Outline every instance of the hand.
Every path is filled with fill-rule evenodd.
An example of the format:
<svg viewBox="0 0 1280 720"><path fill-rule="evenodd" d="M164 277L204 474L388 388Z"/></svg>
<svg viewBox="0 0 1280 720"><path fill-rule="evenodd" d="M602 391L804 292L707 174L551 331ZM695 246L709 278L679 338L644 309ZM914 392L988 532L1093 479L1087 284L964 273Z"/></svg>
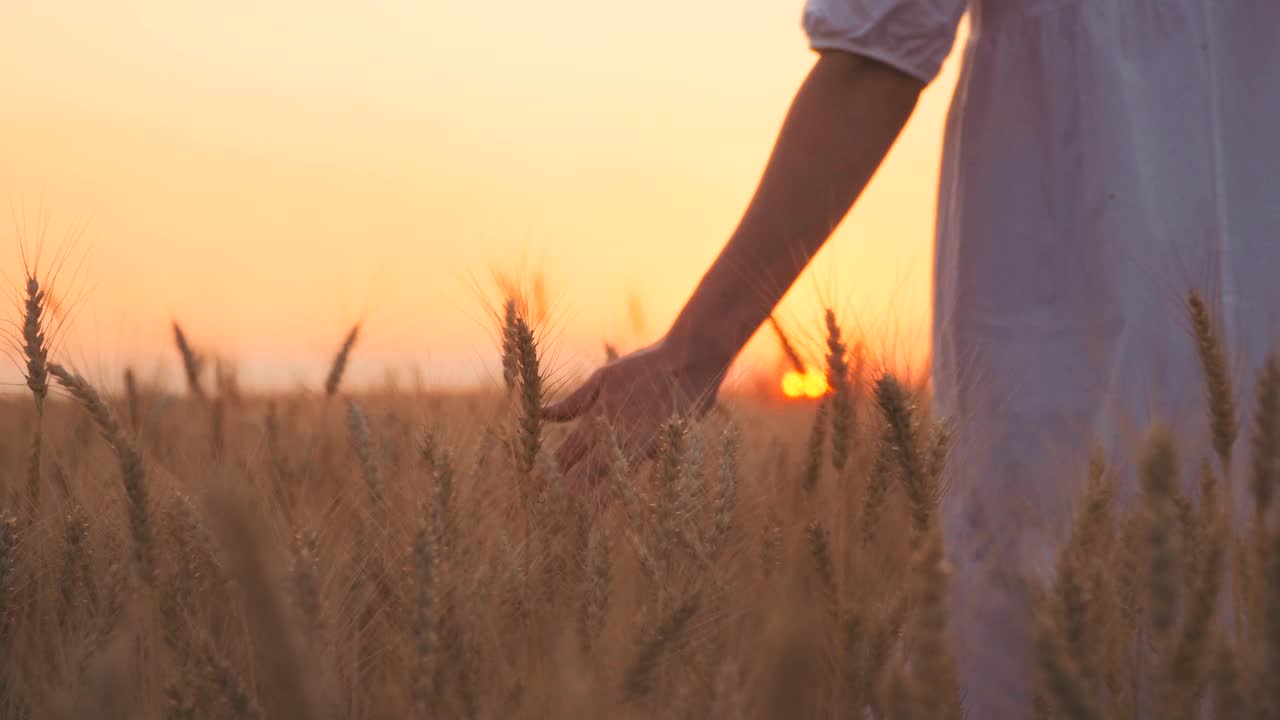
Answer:
<svg viewBox="0 0 1280 720"><path fill-rule="evenodd" d="M595 372L583 386L543 412L546 420L564 421L586 416L557 451L557 461L566 470L587 459L591 475L607 467L607 453L600 452L600 417L611 421L624 453L652 452L657 431L675 414L698 416L710 409L727 366L771 312L862 191L907 121L923 88L921 81L878 61L844 51L824 51L795 97L756 193L736 230L660 343L616 361Z"/></svg>
<svg viewBox="0 0 1280 720"><path fill-rule="evenodd" d="M586 459L586 472L590 478L599 477L607 467L609 449L600 420L606 419L614 430L625 457L653 453L658 432L672 416L700 417L713 406L727 364L711 361L702 354L685 351L670 340L663 341L623 357L599 369L568 396L544 409L544 419L554 422L581 420L556 452L556 459L561 469L567 471Z"/></svg>

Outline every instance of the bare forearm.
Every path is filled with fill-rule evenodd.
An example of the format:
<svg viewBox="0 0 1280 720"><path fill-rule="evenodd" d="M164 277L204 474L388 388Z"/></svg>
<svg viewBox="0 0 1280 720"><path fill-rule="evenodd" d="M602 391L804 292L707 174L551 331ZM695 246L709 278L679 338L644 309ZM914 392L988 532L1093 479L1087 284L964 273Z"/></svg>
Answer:
<svg viewBox="0 0 1280 720"><path fill-rule="evenodd" d="M880 63L844 53L823 54L796 95L756 193L731 239L704 277L671 328L665 342L676 345L705 360L727 366L768 315L842 219L874 173L909 117L922 86L920 82Z"/></svg>

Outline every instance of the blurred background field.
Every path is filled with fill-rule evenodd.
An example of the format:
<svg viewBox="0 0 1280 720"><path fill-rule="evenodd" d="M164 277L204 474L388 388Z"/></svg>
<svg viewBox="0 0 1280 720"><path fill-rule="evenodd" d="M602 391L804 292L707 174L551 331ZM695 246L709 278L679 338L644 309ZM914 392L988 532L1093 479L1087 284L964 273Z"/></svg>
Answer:
<svg viewBox="0 0 1280 720"><path fill-rule="evenodd" d="M389 388L344 393L342 371L359 346L355 330L313 389L247 395L176 327L175 364L190 382L183 390L151 385L131 374L100 393L72 370L47 362L48 400L14 392L0 400L0 467L6 468L5 517L0 545L4 709L11 717L653 717L827 712L878 700L877 684L895 665L893 647L908 625L911 528L908 501L890 487L886 457L874 457L876 413L858 383L838 382L843 439L830 438L828 400L785 401L776 377L765 392L730 395L700 422L672 420L655 461L615 453L607 476L590 483L559 473L550 454L562 431L541 424L528 394L544 381L536 334L499 327L496 353L510 359L512 385L456 393ZM810 394L835 397L818 370ZM824 447L840 445L839 470Z"/></svg>
<svg viewBox="0 0 1280 720"><path fill-rule="evenodd" d="M561 472L552 456L563 430L544 423L540 410L553 393L546 339L529 318L528 304L510 298L492 318L500 379L487 389L451 393L388 387L345 392L342 372L360 348L358 327L337 347L327 374L292 392L250 393L175 323L173 356L186 387L155 386L127 372L118 383L91 383L49 351L56 327L34 275L22 288L14 339L28 391L0 398L0 462L5 480L0 528L0 709L14 718L791 717L959 718L961 699L948 646L948 574L937 514L951 430L930 420L926 388L902 380L868 360L830 312L811 334L823 337L811 399L785 400L779 383L757 393L729 393L702 419L672 417L651 458L624 455L606 421L597 427L610 459L600 478ZM1223 717L1273 717L1280 591L1272 499L1280 471L1280 363L1270 362L1258 379L1258 417L1240 430L1209 313L1194 295L1188 308L1203 352L1215 441L1203 448L1179 447L1157 428L1141 452L1138 502L1119 508L1112 475L1098 457L1092 465L1054 577L1028 584L1035 606L1038 717L1193 717L1208 703ZM1221 481L1238 436L1248 432L1254 517L1233 531L1224 519ZM1206 458L1199 479L1177 478L1183 454Z"/></svg>

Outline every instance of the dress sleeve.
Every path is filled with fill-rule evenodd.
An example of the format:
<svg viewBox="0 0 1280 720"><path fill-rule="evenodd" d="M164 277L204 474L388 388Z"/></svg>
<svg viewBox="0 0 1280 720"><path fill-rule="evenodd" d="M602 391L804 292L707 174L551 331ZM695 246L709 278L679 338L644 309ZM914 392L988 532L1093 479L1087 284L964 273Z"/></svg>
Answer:
<svg viewBox="0 0 1280 720"><path fill-rule="evenodd" d="M928 83L937 75L954 42L957 27L967 4L965 0L807 0L802 23L814 50L838 50L866 56L885 63Z"/></svg>

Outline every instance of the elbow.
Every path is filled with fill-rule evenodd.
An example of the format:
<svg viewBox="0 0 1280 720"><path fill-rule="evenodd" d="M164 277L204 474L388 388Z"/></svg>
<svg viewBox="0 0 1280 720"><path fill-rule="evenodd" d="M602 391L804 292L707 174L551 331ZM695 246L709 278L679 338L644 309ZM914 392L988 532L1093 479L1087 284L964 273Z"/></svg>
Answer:
<svg viewBox="0 0 1280 720"><path fill-rule="evenodd" d="M907 115L912 112L926 83L919 78L883 61L857 53L835 49L821 51L814 71L830 78L832 84L850 95L872 95L882 100L886 105Z"/></svg>

